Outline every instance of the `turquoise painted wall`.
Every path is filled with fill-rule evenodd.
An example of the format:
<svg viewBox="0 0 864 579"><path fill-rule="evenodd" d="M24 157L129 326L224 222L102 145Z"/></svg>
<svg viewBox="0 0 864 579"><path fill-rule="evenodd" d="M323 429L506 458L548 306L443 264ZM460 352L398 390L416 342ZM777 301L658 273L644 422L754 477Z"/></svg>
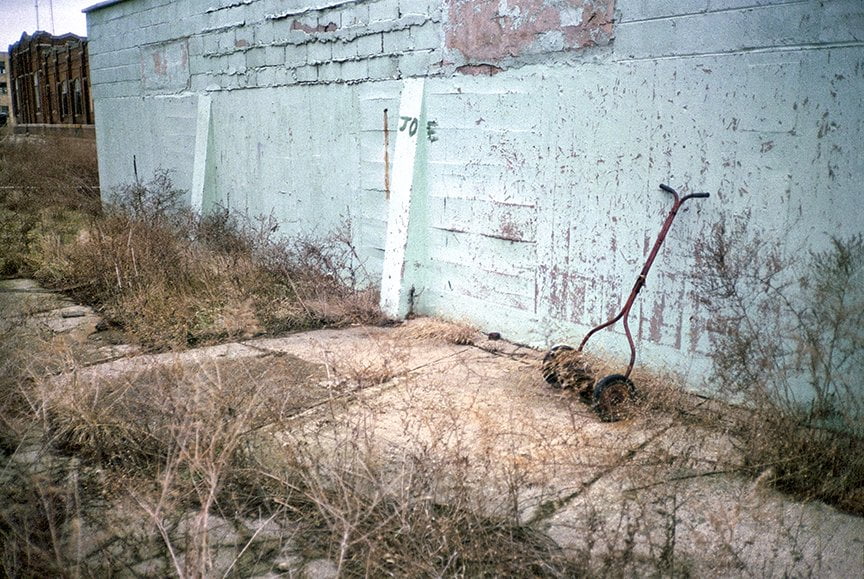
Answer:
<svg viewBox="0 0 864 579"><path fill-rule="evenodd" d="M130 181L132 155L142 176L159 167L171 169L179 186L190 189L195 164L206 168L204 203L279 218L283 233L325 233L346 221L371 280L379 279L383 266L391 165L385 166L384 117L389 129L387 159L392 162L398 128L402 79L425 76L425 121L435 121L435 142L426 141L424 167L414 193L425 197L424 228L410 243L420 244L415 311L464 319L516 341L539 346L575 340L621 307L669 208L669 198L656 187L662 182L687 191L709 191L712 199L691 202L676 221L631 317L642 363L664 365L696 381L707 367L708 338L705 313L692 300L693 249L722 215L750 215L754 230L805 249L823 247L830 235L862 233L860 199L864 162L864 5L855 0L642 2L638 0L550 2L531 8L526 0L492 4L476 1L474 14L507 9L485 41L464 25L463 0L299 3L269 1L125 0L90 11L88 22L102 187ZM210 146L196 154L196 123L201 95L211 98ZM621 354L627 345L619 330L598 336L597 346ZM535 7L543 18L524 18Z"/></svg>

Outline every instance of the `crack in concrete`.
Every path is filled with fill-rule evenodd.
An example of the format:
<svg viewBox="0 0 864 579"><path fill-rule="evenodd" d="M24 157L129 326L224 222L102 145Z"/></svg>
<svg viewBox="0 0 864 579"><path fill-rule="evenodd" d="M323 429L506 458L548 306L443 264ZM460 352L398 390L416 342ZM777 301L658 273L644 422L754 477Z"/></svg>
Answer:
<svg viewBox="0 0 864 579"><path fill-rule="evenodd" d="M665 433L674 425L670 424L662 429L646 440L626 452L615 462L595 475L585 482L575 491L564 497L543 502L539 506L534 516L528 520L528 525L534 525L550 518L559 512L604 477L612 473L625 464L629 462L643 449Z"/></svg>

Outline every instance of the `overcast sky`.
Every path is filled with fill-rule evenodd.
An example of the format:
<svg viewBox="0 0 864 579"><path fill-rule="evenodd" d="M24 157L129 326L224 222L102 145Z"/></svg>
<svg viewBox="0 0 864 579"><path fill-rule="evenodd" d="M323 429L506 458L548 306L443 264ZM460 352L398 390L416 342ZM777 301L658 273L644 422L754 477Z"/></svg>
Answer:
<svg viewBox="0 0 864 579"><path fill-rule="evenodd" d="M100 0L0 0L0 51L7 51L9 45L18 41L24 31L32 35L37 29L37 3L38 5L38 28L59 35L71 32L80 36L86 36L86 17L80 10L100 2ZM52 24L52 10L53 12L53 27Z"/></svg>

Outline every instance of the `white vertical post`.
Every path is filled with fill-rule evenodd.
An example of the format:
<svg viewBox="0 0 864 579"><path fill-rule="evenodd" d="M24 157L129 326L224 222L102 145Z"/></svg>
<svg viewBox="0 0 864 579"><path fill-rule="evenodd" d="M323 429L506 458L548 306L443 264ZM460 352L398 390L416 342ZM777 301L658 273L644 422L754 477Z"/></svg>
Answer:
<svg viewBox="0 0 864 579"><path fill-rule="evenodd" d="M192 186L190 194L190 206L193 212L199 215L204 211L204 193L206 182L210 137L211 117L211 97L207 95L199 95L197 106L196 137L194 156Z"/></svg>
<svg viewBox="0 0 864 579"><path fill-rule="evenodd" d="M406 257L409 241L409 221L414 189L415 165L418 139L425 133L423 114L424 78L405 79L400 105L392 178L381 288L380 307L385 314L394 318L404 318L409 312L410 308L411 286L406 281Z"/></svg>

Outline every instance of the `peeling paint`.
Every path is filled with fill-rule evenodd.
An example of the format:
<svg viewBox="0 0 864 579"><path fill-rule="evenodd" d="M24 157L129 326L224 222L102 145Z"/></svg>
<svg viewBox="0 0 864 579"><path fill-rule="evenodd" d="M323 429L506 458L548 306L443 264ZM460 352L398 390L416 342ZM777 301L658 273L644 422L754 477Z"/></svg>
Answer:
<svg viewBox="0 0 864 579"><path fill-rule="evenodd" d="M293 30L299 30L309 34L327 32L333 32L339 28L335 22L330 22L325 25L320 23L313 26L306 24L300 20L294 19L290 28Z"/></svg>
<svg viewBox="0 0 864 579"><path fill-rule="evenodd" d="M530 54L544 54L610 44L613 34L614 0L447 0L449 19L445 40L447 48L457 51L471 64L485 64L496 63L508 58L516 58ZM477 74L477 69L467 68L468 73Z"/></svg>
<svg viewBox="0 0 864 579"><path fill-rule="evenodd" d="M504 71L501 67L489 64L481 64L477 65L465 65L457 67L456 70L459 73L474 76L493 76Z"/></svg>
<svg viewBox="0 0 864 579"><path fill-rule="evenodd" d="M145 92L177 92L187 88L190 79L188 42L183 40L158 45L143 47L140 50L141 85Z"/></svg>

